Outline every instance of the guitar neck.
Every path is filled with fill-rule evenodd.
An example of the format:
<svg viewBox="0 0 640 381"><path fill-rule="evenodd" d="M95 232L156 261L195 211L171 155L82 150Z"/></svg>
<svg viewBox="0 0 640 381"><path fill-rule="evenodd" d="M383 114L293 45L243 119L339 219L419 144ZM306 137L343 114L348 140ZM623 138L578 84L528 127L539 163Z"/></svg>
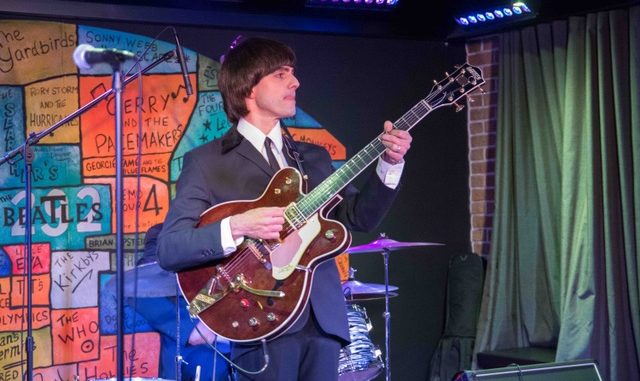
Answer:
<svg viewBox="0 0 640 381"><path fill-rule="evenodd" d="M295 206L288 208L286 212L290 217L301 217L304 221L311 216L332 199L348 184L368 166L380 156L386 149L378 136L326 179L312 191L298 200ZM454 72L435 84L428 96L415 105L394 123L394 128L408 131L433 110L439 107L447 105L456 105L456 112L463 108L455 102L485 83L480 69L466 63L457 67Z"/></svg>
<svg viewBox="0 0 640 381"><path fill-rule="evenodd" d="M313 190L297 202L297 211L307 219L329 201L367 167L376 160L386 149L378 137L367 145L320 184ZM426 100L421 100L394 123L394 129L408 130L412 128L430 112L434 109L429 106Z"/></svg>

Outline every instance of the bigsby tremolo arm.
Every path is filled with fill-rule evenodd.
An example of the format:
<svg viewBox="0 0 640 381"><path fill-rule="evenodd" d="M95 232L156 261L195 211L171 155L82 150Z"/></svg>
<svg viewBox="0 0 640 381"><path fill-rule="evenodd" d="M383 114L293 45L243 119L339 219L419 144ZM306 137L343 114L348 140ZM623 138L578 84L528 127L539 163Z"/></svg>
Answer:
<svg viewBox="0 0 640 381"><path fill-rule="evenodd" d="M235 277L234 282L232 282L232 288L236 289L240 288L248 292L259 296L275 298L282 298L286 295L283 291L263 290L252 288L247 282L243 274L237 274Z"/></svg>

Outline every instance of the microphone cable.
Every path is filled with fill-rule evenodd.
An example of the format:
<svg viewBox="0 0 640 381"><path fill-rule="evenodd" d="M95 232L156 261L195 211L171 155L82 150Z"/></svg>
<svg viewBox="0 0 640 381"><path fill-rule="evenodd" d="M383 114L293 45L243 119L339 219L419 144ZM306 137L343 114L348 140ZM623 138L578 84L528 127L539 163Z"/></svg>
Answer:
<svg viewBox="0 0 640 381"><path fill-rule="evenodd" d="M253 371L245 369L240 366L232 361L232 360L219 350L217 349L216 344L218 335L216 335L216 339L214 339L213 343L209 343L204 334L200 330L197 325L196 318L190 315L191 320L196 323L195 328L198 333L203 340L208 346L214 350L216 354L220 355L230 366L245 374L250 375L257 375L263 373L268 367L270 362L270 358L268 352L266 341L265 338L261 340L263 354L264 360L264 365L260 369Z"/></svg>

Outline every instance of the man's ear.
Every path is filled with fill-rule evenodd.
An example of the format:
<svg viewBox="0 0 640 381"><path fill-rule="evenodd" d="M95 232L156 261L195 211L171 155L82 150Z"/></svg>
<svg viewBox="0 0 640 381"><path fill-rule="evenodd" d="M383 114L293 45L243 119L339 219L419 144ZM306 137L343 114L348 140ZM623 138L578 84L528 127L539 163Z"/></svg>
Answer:
<svg viewBox="0 0 640 381"><path fill-rule="evenodd" d="M255 87L253 87L250 92L246 98L249 99L254 99L255 97Z"/></svg>

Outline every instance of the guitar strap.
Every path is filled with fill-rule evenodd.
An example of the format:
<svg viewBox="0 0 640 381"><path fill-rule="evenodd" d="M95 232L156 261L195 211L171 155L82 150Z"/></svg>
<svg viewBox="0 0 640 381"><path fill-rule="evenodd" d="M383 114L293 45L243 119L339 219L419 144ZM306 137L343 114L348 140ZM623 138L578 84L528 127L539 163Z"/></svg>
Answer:
<svg viewBox="0 0 640 381"><path fill-rule="evenodd" d="M302 164L304 162L304 158L301 152L297 149L297 145L287 127L284 123L281 122L281 127L284 132L283 141L287 149L286 150L289 157L294 160L297 168L302 176L303 185L304 193L307 193L309 191L308 186L308 176L306 173Z"/></svg>

